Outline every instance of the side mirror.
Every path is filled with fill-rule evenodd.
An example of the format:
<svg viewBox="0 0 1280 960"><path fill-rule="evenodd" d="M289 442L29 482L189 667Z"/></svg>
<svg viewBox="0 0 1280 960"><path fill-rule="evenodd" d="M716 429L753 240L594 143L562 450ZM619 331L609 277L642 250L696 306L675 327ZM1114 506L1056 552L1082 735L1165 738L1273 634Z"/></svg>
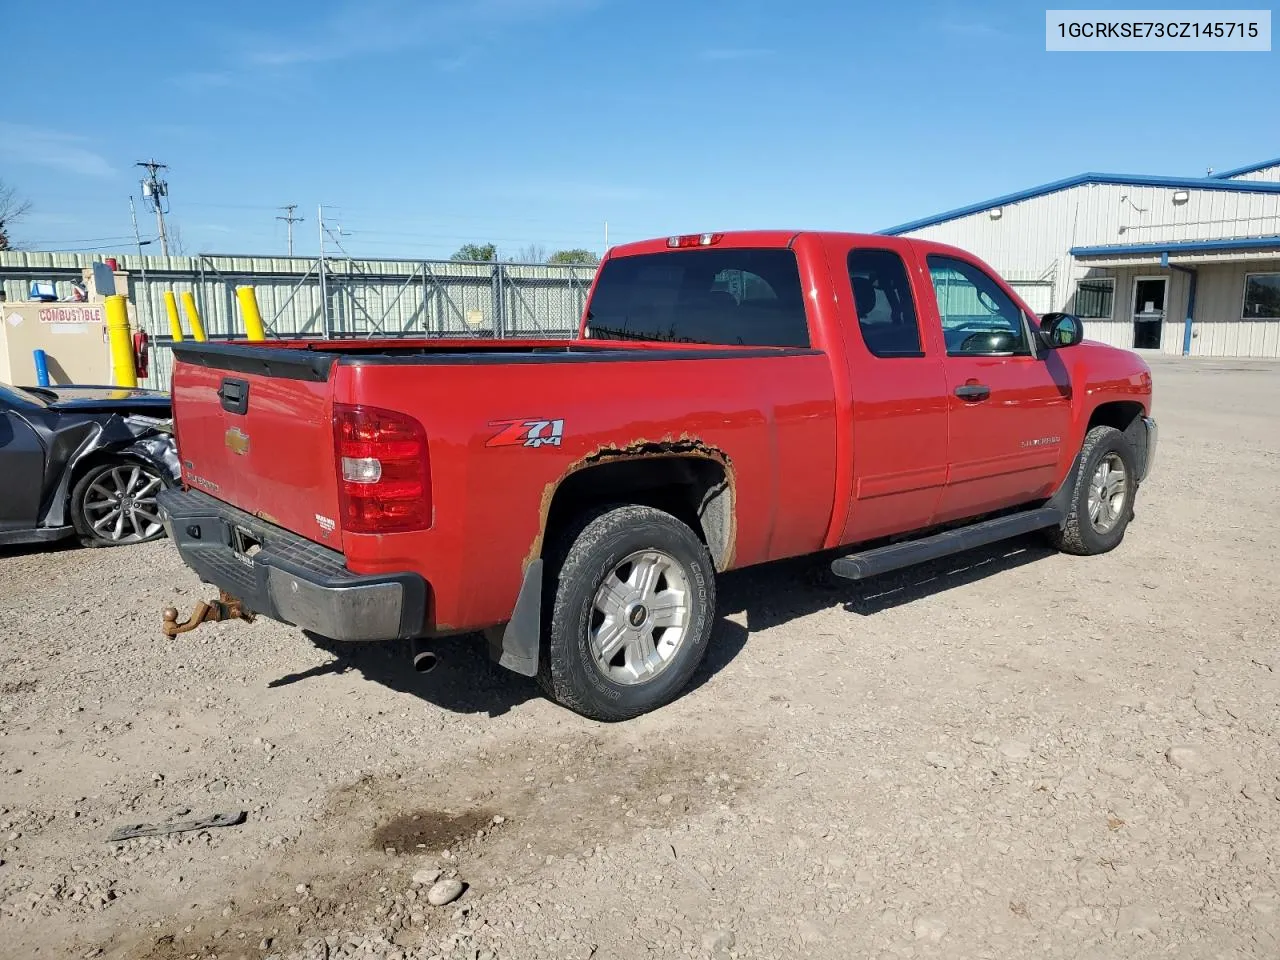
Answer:
<svg viewBox="0 0 1280 960"><path fill-rule="evenodd" d="M1083 323L1077 316L1068 313L1054 312L1043 315L1041 319L1039 333L1039 341L1046 349L1058 349L1079 344L1083 338Z"/></svg>

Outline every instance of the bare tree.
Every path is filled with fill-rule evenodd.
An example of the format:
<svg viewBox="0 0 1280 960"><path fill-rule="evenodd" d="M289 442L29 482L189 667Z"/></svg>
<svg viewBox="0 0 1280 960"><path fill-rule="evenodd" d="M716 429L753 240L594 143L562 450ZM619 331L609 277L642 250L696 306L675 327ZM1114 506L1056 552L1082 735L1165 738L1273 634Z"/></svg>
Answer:
<svg viewBox="0 0 1280 960"><path fill-rule="evenodd" d="M7 185L4 181L0 179L0 251L12 249L9 231L14 225L22 220L31 209L31 203L17 193L16 189Z"/></svg>
<svg viewBox="0 0 1280 960"><path fill-rule="evenodd" d="M184 256L186 252L180 225L175 222L170 222L167 226L166 230L169 249L171 254L177 256Z"/></svg>
<svg viewBox="0 0 1280 960"><path fill-rule="evenodd" d="M545 262L547 257L547 250L542 244L532 243L516 251L511 260L518 263L539 264Z"/></svg>

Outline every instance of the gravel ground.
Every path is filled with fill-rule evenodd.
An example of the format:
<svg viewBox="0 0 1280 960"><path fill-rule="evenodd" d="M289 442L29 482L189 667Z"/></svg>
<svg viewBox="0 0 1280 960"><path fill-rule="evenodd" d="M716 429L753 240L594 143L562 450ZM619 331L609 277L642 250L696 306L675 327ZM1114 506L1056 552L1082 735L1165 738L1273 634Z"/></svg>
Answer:
<svg viewBox="0 0 1280 960"><path fill-rule="evenodd" d="M474 643L448 642L440 669L418 677L397 644L337 650L272 622L216 624L170 641L160 634L160 608L208 596L166 543L100 552L76 548L0 553L0 957L145 958L563 958L1232 957L1280 955L1280 631L1277 627L1280 365L1237 361L1154 361L1162 448L1126 542L1111 555L1084 559L1051 553L1032 538L861 586L832 583L814 561L790 562L726 577L718 636L694 689L671 707L624 725L590 723L543 700L531 683L489 665ZM109 843L117 825L245 811L241 825Z"/></svg>

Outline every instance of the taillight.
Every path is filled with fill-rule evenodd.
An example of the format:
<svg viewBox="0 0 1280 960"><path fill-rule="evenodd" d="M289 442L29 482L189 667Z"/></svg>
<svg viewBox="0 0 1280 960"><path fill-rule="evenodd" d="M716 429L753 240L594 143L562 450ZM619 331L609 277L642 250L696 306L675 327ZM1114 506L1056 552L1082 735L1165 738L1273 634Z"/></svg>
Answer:
<svg viewBox="0 0 1280 960"><path fill-rule="evenodd" d="M705 233L701 234L673 236L669 237L667 243L669 248L682 248L714 245L722 239L723 234L715 233Z"/></svg>
<svg viewBox="0 0 1280 960"><path fill-rule="evenodd" d="M354 533L390 533L425 529L431 524L430 482L426 435L421 423L406 414L362 405L335 404L333 417L343 530Z"/></svg>

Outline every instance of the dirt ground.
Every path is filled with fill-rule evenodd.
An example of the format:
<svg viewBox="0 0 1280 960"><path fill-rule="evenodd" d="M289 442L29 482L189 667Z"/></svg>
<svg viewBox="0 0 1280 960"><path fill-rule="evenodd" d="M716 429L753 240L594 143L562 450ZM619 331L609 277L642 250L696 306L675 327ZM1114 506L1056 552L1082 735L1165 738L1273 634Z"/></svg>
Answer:
<svg viewBox="0 0 1280 960"><path fill-rule="evenodd" d="M7 958L588 958L1280 957L1280 504L1280 364L1153 359L1162 445L1125 543L1103 558L1068 558L1027 539L865 585L833 585L811 559L742 572L723 580L721 624L695 687L671 707L624 725L590 723L543 700L532 683L488 664L477 644L453 641L435 673L417 676L398 644L338 649L272 622L219 624L170 641L159 633L160 608L208 596L166 542L119 550L50 549L0 552L0 956ZM109 843L114 827L244 811L241 825ZM467 884L459 900L433 907L425 895L435 872Z"/></svg>

